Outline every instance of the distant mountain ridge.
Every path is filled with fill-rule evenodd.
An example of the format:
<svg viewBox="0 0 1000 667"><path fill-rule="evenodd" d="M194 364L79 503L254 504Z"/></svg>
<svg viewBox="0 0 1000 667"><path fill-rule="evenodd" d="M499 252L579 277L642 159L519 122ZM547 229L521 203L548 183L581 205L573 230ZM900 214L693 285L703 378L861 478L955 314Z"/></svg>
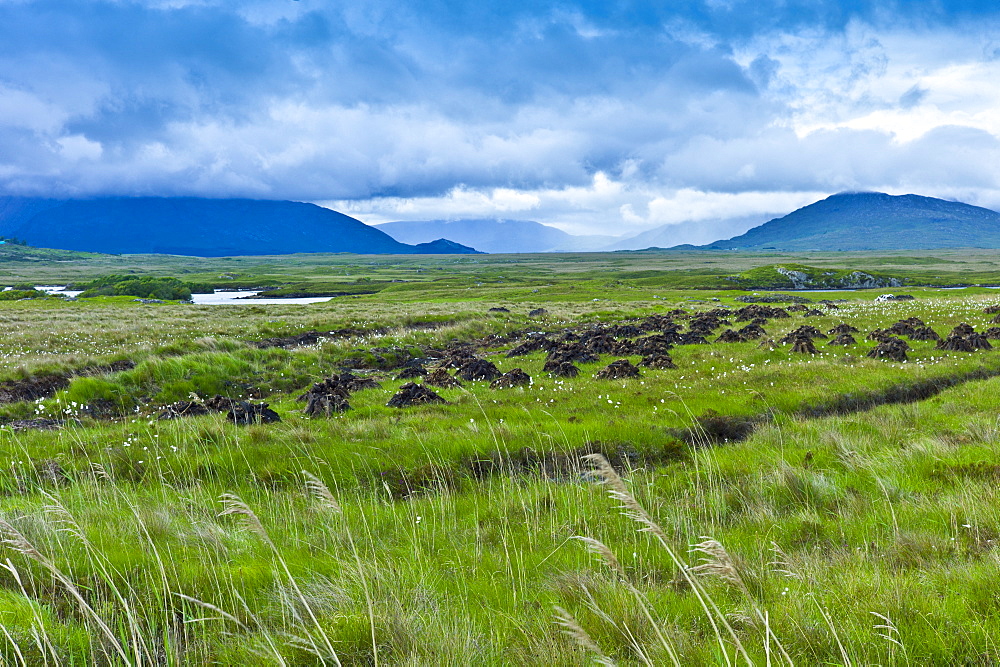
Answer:
<svg viewBox="0 0 1000 667"><path fill-rule="evenodd" d="M466 254L479 252L473 248L440 238L416 245L401 243L384 232L338 212L307 203L275 200L137 197L117 197L73 200L9 197L0 197L0 234L24 239L33 246L117 254L153 253L204 256L260 255L318 252L346 252L363 254Z"/></svg>
<svg viewBox="0 0 1000 667"><path fill-rule="evenodd" d="M842 251L960 248L964 247L1000 248L1000 212L963 203L910 194L897 196L874 192L836 194L753 228L741 235L699 247L703 249L775 250L786 251Z"/></svg>
<svg viewBox="0 0 1000 667"><path fill-rule="evenodd" d="M770 217L766 214L752 215L691 221L662 225L622 239L602 249L607 251L626 250L639 250L656 247L660 248L675 247L679 245L691 246L710 242L723 234L739 234L764 222Z"/></svg>
<svg viewBox="0 0 1000 667"><path fill-rule="evenodd" d="M377 228L389 234L398 241L406 243L418 243L429 239L445 237L488 253L580 252L602 250L617 239L612 236L578 236L569 234L551 226L528 220L494 219L460 219L454 220L402 221L377 224Z"/></svg>

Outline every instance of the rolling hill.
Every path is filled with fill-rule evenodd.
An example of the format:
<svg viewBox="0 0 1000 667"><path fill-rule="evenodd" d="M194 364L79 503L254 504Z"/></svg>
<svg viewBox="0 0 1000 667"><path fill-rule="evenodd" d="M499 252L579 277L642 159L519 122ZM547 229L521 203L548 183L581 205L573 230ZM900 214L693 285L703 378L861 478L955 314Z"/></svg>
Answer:
<svg viewBox="0 0 1000 667"><path fill-rule="evenodd" d="M254 255L285 254L303 252L346 252L364 254L468 254L477 250L440 238L417 245L400 243L387 234L346 215L308 203L244 199L166 198L147 197L65 200L0 197L0 234L22 238L33 246L117 254L152 253L203 256Z"/></svg>
<svg viewBox="0 0 1000 667"><path fill-rule="evenodd" d="M987 209L967 204L911 194L896 196L881 193L864 192L836 194L753 228L741 235L707 244L702 249L774 250L789 251L840 251L957 248L1000 248L1000 213Z"/></svg>

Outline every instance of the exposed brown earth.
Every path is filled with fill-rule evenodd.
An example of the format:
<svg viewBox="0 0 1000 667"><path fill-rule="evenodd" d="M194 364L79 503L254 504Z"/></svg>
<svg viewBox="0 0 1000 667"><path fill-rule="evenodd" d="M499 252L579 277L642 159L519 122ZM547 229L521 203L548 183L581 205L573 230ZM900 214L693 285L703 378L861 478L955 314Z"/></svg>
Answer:
<svg viewBox="0 0 1000 667"><path fill-rule="evenodd" d="M643 357L638 366L645 367L661 370L678 368L668 353L658 353Z"/></svg>
<svg viewBox="0 0 1000 667"><path fill-rule="evenodd" d="M280 416L274 411L270 409L268 403L258 403L256 404L244 401L236 401L227 414L227 419L235 424L242 425L248 425L258 423L271 423L281 421Z"/></svg>
<svg viewBox="0 0 1000 667"><path fill-rule="evenodd" d="M461 386L461 382L455 377L448 373L446 369L442 367L433 371L424 378L424 384L441 388L449 388Z"/></svg>
<svg viewBox="0 0 1000 667"><path fill-rule="evenodd" d="M829 341L828 345L839 346L844 346L853 345L857 342L855 338L849 333L841 333L833 339Z"/></svg>
<svg viewBox="0 0 1000 667"><path fill-rule="evenodd" d="M389 407L408 407L416 405L430 404L435 403L444 404L448 402L445 399L432 390L423 385L411 382L401 386L398 392L385 404Z"/></svg>
<svg viewBox="0 0 1000 667"><path fill-rule="evenodd" d="M882 341L874 348L865 354L867 357L881 359L888 359L893 361L902 362L907 361L907 357L906 352L910 349L907 343L900 338L891 337Z"/></svg>
<svg viewBox="0 0 1000 667"><path fill-rule="evenodd" d="M521 386L526 386L531 384L531 377L520 368L515 368L505 373L490 383L490 388L497 389L511 388Z"/></svg>
<svg viewBox="0 0 1000 667"><path fill-rule="evenodd" d="M858 329L848 324L842 322L835 326L830 329L827 333L830 335L835 335L846 334L859 333Z"/></svg>
<svg viewBox="0 0 1000 667"><path fill-rule="evenodd" d="M791 350L793 353L812 354L817 354L818 351L810 337L806 336L796 336L792 341L792 346Z"/></svg>
<svg viewBox="0 0 1000 667"><path fill-rule="evenodd" d="M456 376L467 381L491 381L499 377L501 373L497 367L492 362L482 359L473 359L460 366L456 372Z"/></svg>
<svg viewBox="0 0 1000 667"><path fill-rule="evenodd" d="M601 379L627 379L640 377L640 372L638 368L625 359L620 359L613 362L596 374L595 377Z"/></svg>
<svg viewBox="0 0 1000 667"><path fill-rule="evenodd" d="M565 378L576 378L580 372L578 367L568 360L561 362L546 362L545 366L543 370L549 373L552 377Z"/></svg>

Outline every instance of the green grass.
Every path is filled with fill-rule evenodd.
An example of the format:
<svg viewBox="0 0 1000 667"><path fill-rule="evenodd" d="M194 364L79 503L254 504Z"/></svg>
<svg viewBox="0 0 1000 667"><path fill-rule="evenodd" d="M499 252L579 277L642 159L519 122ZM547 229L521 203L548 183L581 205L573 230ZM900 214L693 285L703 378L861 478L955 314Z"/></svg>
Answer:
<svg viewBox="0 0 1000 667"><path fill-rule="evenodd" d="M963 321L985 331L992 316L981 312L1000 297L994 290L907 288L914 302L875 303L880 290L808 296L847 300L821 317L774 319L763 325L773 340L805 323L826 330L843 320L861 329L858 345L803 356L757 342L678 346L670 351L677 367L618 382L593 378L614 356L582 366L579 378L556 381L542 372L543 352L507 359L513 340L481 349L503 371L522 367L534 380L530 387L494 391L483 381L438 391L449 403L400 409L384 405L399 386L392 364L428 349L515 331L545 331L645 317L680 307L693 311L742 306L734 289L679 290L669 266L704 276L700 267L627 255L525 257L523 264L486 257L391 261L381 258L292 259L284 275L276 264L260 271L281 283L354 284L360 267L382 290L307 306L146 306L127 301L20 301L0 303L2 380L66 373L70 386L49 399L0 406L0 421L37 417L71 419L62 430L0 430L0 528L7 540L0 555L0 656L8 664L466 664L588 665L597 650L620 664L778 664L892 664L977 664L1000 659L997 461L1000 352L946 353L914 341L906 364L869 359L863 333L918 315L942 335ZM281 423L235 426L220 413L161 422L158 407L193 394L265 399L282 417ZM382 386L353 393L350 411L328 418L308 418L295 398L323 376L358 365ZM697 429L712 413L757 424L746 441L710 443ZM256 349L253 340L343 329L358 331L305 347ZM579 459L596 451L621 464L622 483ZM123 372L82 375L90 367L128 358L137 366ZM934 386L913 403L877 405L908 388ZM849 395L872 406L832 415L822 409ZM105 401L117 408L112 420L86 408ZM239 259L201 266L221 276ZM882 255L883 271L911 259ZM529 319L528 311L541 305L549 314Z"/></svg>

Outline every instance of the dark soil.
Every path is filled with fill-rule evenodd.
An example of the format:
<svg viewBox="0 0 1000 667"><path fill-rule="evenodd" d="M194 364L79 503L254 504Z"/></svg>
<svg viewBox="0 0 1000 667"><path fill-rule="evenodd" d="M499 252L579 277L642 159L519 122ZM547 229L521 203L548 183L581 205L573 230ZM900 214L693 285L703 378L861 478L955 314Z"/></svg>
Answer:
<svg viewBox="0 0 1000 667"><path fill-rule="evenodd" d="M721 415L710 409L701 416L697 418L694 425L685 429L673 431L678 438L693 446L709 445L743 441L750 437L759 423L766 421L766 417L750 417Z"/></svg>
<svg viewBox="0 0 1000 667"><path fill-rule="evenodd" d="M413 379L427 375L429 371L422 365L416 364L414 365L404 367L395 377L396 380L400 380Z"/></svg>
<svg viewBox="0 0 1000 667"><path fill-rule="evenodd" d="M603 354L617 354L618 342L612 337L607 335L600 334L581 338L580 344L584 346L588 351L598 355Z"/></svg>
<svg viewBox="0 0 1000 667"><path fill-rule="evenodd" d="M35 400L52 396L56 392L69 386L70 380L70 375L47 375L27 378L23 380L11 380L0 382L0 404Z"/></svg>
<svg viewBox="0 0 1000 667"><path fill-rule="evenodd" d="M738 309L734 314L737 322L757 320L758 319L789 318L790 314L785 309L755 304Z"/></svg>
<svg viewBox="0 0 1000 667"><path fill-rule="evenodd" d="M753 322L740 329L736 332L744 341L755 340L767 336L767 332L762 327L760 322Z"/></svg>
<svg viewBox="0 0 1000 667"><path fill-rule="evenodd" d="M548 350L556 346L556 343L543 335L536 335L528 338L512 349L507 353L506 357L514 357L526 355L541 350Z"/></svg>
<svg viewBox="0 0 1000 667"><path fill-rule="evenodd" d="M791 350L793 353L816 354L818 351L810 337L804 336L797 336L792 341L792 346Z"/></svg>
<svg viewBox="0 0 1000 667"><path fill-rule="evenodd" d="M679 345L709 344L709 341L702 335L695 333L688 333L684 334L680 334L676 342Z"/></svg>
<svg viewBox="0 0 1000 667"><path fill-rule="evenodd" d="M275 337L254 341L249 341L246 343L252 347L263 349L272 348L280 348L285 349L307 345L314 345L324 338L332 336L332 334L315 331L309 331L303 333L285 337ZM360 334L365 332L356 332Z"/></svg>
<svg viewBox="0 0 1000 667"><path fill-rule="evenodd" d="M239 402L238 400L225 397L219 395L215 395L205 401L205 405L209 410L217 412L227 412L233 409Z"/></svg>
<svg viewBox="0 0 1000 667"><path fill-rule="evenodd" d="M975 333L974 327L973 327L967 323L961 323L954 328L951 333L956 335L960 335L965 336Z"/></svg>
<svg viewBox="0 0 1000 667"><path fill-rule="evenodd" d="M948 335L946 339L939 341L935 348L939 350L953 351L972 352L977 349L975 343L967 336L953 332Z"/></svg>
<svg viewBox="0 0 1000 667"><path fill-rule="evenodd" d="M399 392L389 399L386 405L389 407L397 407L397 408L436 403L445 404L448 402L435 392L425 386L411 382L401 386Z"/></svg>
<svg viewBox="0 0 1000 667"><path fill-rule="evenodd" d="M828 345L840 346L844 346L853 345L857 342L855 338L848 333L841 333L829 342Z"/></svg>
<svg viewBox="0 0 1000 667"><path fill-rule="evenodd" d="M182 400L166 406L161 411L158 417L159 420L170 420L184 417L205 415L210 413L204 402Z"/></svg>
<svg viewBox="0 0 1000 667"><path fill-rule="evenodd" d="M850 334L860 332L857 328L850 325L842 322L836 325L827 332L830 335Z"/></svg>
<svg viewBox="0 0 1000 667"><path fill-rule="evenodd" d="M620 359L613 362L596 374L595 377L601 379L609 379L613 380L622 379L636 378L640 377L640 372L638 368L625 359Z"/></svg>
<svg viewBox="0 0 1000 667"><path fill-rule="evenodd" d="M562 343L555 347L549 350L546 360L546 367L550 362L558 364L566 361L580 363L587 363L594 362L599 360L599 356L577 342L572 343Z"/></svg>
<svg viewBox="0 0 1000 667"><path fill-rule="evenodd" d="M824 334L816 327L808 325L803 325L786 334L779 342L781 344L793 343L797 338L808 338L810 339L817 338L825 339L829 337Z"/></svg>
<svg viewBox="0 0 1000 667"><path fill-rule="evenodd" d="M608 333L618 338L634 338L642 335L647 332L640 327L632 324L624 324L620 325L612 325L607 327Z"/></svg>
<svg viewBox="0 0 1000 667"><path fill-rule="evenodd" d="M350 409L351 407L347 398L338 394L330 393L320 393L308 392L304 414L311 416L324 416L328 417L335 413L343 413Z"/></svg>
<svg viewBox="0 0 1000 667"><path fill-rule="evenodd" d="M632 346L635 354L645 355L656 354L665 354L669 350L673 348L673 344L671 342L671 338L664 334L654 334L649 336L638 338L634 341Z"/></svg>
<svg viewBox="0 0 1000 667"><path fill-rule="evenodd" d="M266 423L281 422L280 416L270 408L268 403L253 403L242 401L236 401L227 414L227 419L235 424L242 425L248 425L258 423Z"/></svg>
<svg viewBox="0 0 1000 667"><path fill-rule="evenodd" d="M511 388L521 386L526 386L531 384L531 377L520 368L515 368L502 375L489 384L492 389L496 389Z"/></svg>
<svg viewBox="0 0 1000 667"><path fill-rule="evenodd" d="M378 382L371 378L365 377L361 377L349 372L343 372L338 376L334 376L328 379L336 379L339 384L347 389L351 393L367 389L378 389L382 387Z"/></svg>
<svg viewBox="0 0 1000 667"><path fill-rule="evenodd" d="M988 350L992 349L992 345L988 342L987 337L982 333L974 332L967 335L966 338L975 349L981 349Z"/></svg>
<svg viewBox="0 0 1000 667"><path fill-rule="evenodd" d="M351 392L350 385L351 381L357 379L353 374L345 373L345 378L335 375L316 383L304 394L297 399L306 402L304 413L311 416L329 416L334 413L339 413L350 409L348 398Z"/></svg>
<svg viewBox="0 0 1000 667"><path fill-rule="evenodd" d="M794 413L799 416L810 418L849 414L869 410L882 405L902 404L925 400L938 394L946 389L972 381L984 380L1000 376L1000 370L981 368L969 372L953 376L891 386L887 388L866 393L855 392L836 396L831 399L814 405L801 408Z"/></svg>
<svg viewBox="0 0 1000 667"><path fill-rule="evenodd" d="M442 367L435 370L426 376L424 380L424 384L441 388L449 388L461 386L461 382L452 375L448 373L446 369Z"/></svg>
<svg viewBox="0 0 1000 667"><path fill-rule="evenodd" d="M576 378L580 372L578 367L568 360L562 362L547 362L542 370L549 373L552 377L565 378Z"/></svg>
<svg viewBox="0 0 1000 667"><path fill-rule="evenodd" d="M912 340L917 341L940 341L941 337L934 330L927 326L915 328L912 333L907 336Z"/></svg>
<svg viewBox="0 0 1000 667"><path fill-rule="evenodd" d="M898 338L888 338L880 343L866 354L869 358L887 359L898 362L907 362L907 357L906 353L910 347L902 340Z"/></svg>
<svg viewBox="0 0 1000 667"><path fill-rule="evenodd" d="M717 343L734 343L743 342L746 340L739 334L731 329L727 329L714 341Z"/></svg>
<svg viewBox="0 0 1000 667"><path fill-rule="evenodd" d="M658 353L643 357L643 359L637 364L641 367L645 367L662 370L678 368L668 353Z"/></svg>
<svg viewBox="0 0 1000 667"><path fill-rule="evenodd" d="M499 369L492 362L482 359L475 359L464 364L457 369L456 376L467 381L491 381L501 376Z"/></svg>
<svg viewBox="0 0 1000 667"><path fill-rule="evenodd" d="M439 362L440 367L445 368L452 368L456 369L475 361L480 360L479 356L472 352L463 350L449 353L447 351L445 355Z"/></svg>
<svg viewBox="0 0 1000 667"><path fill-rule="evenodd" d="M0 404L13 403L23 401L30 401L53 396L56 392L68 387L73 376L94 376L126 371L135 367L135 362L128 360L119 360L106 365L99 365L87 366L68 373L33 376L22 380L9 380L0 382Z"/></svg>

